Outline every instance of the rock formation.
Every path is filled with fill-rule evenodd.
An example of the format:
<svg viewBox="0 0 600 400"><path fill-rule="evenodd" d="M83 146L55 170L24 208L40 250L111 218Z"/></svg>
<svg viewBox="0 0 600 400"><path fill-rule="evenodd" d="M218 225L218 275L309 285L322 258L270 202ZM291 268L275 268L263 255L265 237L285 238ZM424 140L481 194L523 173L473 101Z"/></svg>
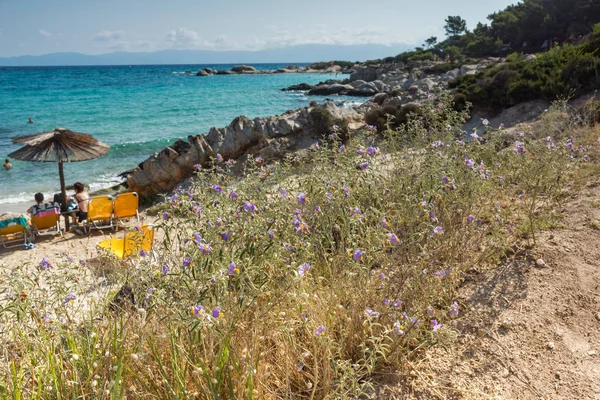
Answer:
<svg viewBox="0 0 600 400"><path fill-rule="evenodd" d="M226 159L239 159L249 155L262 157L267 161L281 158L286 153L310 146L318 137L311 131L310 108L306 107L276 116L251 120L243 116L237 117L226 128L211 128L207 135L189 136L187 141L180 140L145 160L127 176L129 190L135 191L142 197L168 192L184 180L192 175L196 165L207 164L218 153ZM319 107L327 109L335 119L345 119L351 122L359 120L359 114L354 110L338 107L332 102L327 102Z"/></svg>

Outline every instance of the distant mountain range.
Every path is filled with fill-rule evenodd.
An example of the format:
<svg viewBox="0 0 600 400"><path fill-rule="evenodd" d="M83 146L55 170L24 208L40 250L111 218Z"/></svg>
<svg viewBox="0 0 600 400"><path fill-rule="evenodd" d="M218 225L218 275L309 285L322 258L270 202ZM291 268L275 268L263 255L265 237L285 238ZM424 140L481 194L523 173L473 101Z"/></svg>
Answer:
<svg viewBox="0 0 600 400"><path fill-rule="evenodd" d="M278 48L256 51L219 51L197 50L166 50L154 52L116 52L98 55L89 55L78 53L54 53L36 56L23 56L0 58L0 66L70 66L93 65L144 65L167 64L230 64L245 63L249 64L268 63L305 63L334 60L353 61L362 61L396 55L413 47L406 44L396 44L388 46L379 44L349 45L329 45L310 44L282 48Z"/></svg>

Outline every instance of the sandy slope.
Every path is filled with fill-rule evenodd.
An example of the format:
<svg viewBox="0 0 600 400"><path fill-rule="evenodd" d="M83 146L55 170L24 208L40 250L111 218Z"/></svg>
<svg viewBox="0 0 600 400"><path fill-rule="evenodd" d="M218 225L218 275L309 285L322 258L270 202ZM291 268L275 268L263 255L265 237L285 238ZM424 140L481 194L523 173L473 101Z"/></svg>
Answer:
<svg viewBox="0 0 600 400"><path fill-rule="evenodd" d="M589 185L566 206L566 218L560 227L542 233L534 250L517 254L500 265L481 269L469 275L459 294L463 315L454 328L458 333L457 342L429 349L422 363L407 365L407 373L380 388L377 398L386 399L585 399L600 400L600 178Z"/></svg>

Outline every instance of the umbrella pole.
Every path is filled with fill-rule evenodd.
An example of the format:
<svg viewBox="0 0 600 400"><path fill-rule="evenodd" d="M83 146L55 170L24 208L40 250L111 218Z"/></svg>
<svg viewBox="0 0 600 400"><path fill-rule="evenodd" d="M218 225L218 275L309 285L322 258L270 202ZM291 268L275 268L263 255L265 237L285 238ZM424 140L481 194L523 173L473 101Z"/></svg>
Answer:
<svg viewBox="0 0 600 400"><path fill-rule="evenodd" d="M59 160L58 165L61 188L62 199L61 210L63 213L67 211L67 203L66 188L64 176L63 166L63 162ZM68 232L70 227L69 215L65 215L65 231Z"/></svg>

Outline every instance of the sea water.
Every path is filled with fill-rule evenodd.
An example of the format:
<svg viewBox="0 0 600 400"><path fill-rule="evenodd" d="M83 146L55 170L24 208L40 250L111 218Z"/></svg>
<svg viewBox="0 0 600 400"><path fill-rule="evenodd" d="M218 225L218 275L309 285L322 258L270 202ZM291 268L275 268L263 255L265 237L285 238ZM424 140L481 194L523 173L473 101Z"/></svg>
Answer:
<svg viewBox="0 0 600 400"><path fill-rule="evenodd" d="M12 137L53 130L56 126L90 134L111 147L107 155L95 160L64 164L66 185L79 181L89 185L92 191L109 187L121 182L120 173L132 169L149 156L180 138L186 139L188 135L207 133L210 128L226 126L237 116L244 115L250 118L273 115L308 105L312 99L322 103L326 97L309 96L302 92L281 92L282 88L304 82L314 84L327 79L343 79L348 76L331 74L287 74L195 76L184 71L197 71L208 66L214 69L231 69L232 65L175 65L168 66L15 67L0 67L0 159L3 163L7 155L21 147L11 142ZM58 192L60 187L57 164L11 160L13 167L9 172L0 167L0 213L3 204L31 201L35 192L50 194ZM254 65L258 69L281 69L282 65ZM361 99L333 96L334 100L358 101ZM30 117L34 120L34 124L27 124Z"/></svg>

